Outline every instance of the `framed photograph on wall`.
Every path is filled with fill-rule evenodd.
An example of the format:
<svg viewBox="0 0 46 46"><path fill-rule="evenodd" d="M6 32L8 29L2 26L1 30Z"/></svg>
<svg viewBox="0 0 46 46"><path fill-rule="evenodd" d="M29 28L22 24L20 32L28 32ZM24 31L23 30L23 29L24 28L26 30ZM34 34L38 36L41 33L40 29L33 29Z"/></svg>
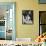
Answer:
<svg viewBox="0 0 46 46"><path fill-rule="evenodd" d="M22 24L33 24L33 10L22 10Z"/></svg>
<svg viewBox="0 0 46 46"><path fill-rule="evenodd" d="M46 0L39 0L39 3L42 4L46 4Z"/></svg>

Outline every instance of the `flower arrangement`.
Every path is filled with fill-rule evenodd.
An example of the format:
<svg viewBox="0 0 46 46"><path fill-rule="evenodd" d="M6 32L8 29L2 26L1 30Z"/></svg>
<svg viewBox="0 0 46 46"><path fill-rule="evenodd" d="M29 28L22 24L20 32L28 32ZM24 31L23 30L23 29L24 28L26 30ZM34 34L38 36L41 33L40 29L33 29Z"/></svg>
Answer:
<svg viewBox="0 0 46 46"><path fill-rule="evenodd" d="M46 42L46 32L44 32L44 33L37 37L35 41L38 42Z"/></svg>

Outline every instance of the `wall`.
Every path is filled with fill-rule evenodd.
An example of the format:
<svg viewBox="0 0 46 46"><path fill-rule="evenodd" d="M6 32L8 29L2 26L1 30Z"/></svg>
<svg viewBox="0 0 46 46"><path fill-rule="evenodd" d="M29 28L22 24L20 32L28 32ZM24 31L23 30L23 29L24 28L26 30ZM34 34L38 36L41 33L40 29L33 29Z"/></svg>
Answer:
<svg viewBox="0 0 46 46"><path fill-rule="evenodd" d="M37 2L37 0L22 0L24 1L21 0L15 3L19 5L16 6L18 6L17 11L18 15L17 13L18 16L16 16L17 22L16 20L17 24L17 30L16 28L17 32L17 37L19 38L23 37L21 38L26 38L24 37L29 38L36 38L38 35L39 30L38 17L38 7L39 9ZM22 10L25 10L23 9L33 10L34 15L33 13L33 15L34 23L31 25L23 25L22 22Z"/></svg>
<svg viewBox="0 0 46 46"><path fill-rule="evenodd" d="M38 0L2 0L4 1L1 0L0 2L16 2L16 37L19 38L26 38L24 37L29 38L36 38L38 36L39 32L39 10L46 10L46 4L42 4L44 5L38 3ZM34 23L31 25L23 25L22 22L22 10L25 10L23 9L32 10L33 10L33 19Z"/></svg>

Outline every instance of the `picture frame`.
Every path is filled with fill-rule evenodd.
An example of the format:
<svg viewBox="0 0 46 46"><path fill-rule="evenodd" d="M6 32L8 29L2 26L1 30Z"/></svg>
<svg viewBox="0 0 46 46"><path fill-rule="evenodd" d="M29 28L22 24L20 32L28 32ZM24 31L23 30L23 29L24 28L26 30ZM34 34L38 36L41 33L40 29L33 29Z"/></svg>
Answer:
<svg viewBox="0 0 46 46"><path fill-rule="evenodd" d="M39 4L46 4L46 0L39 0Z"/></svg>
<svg viewBox="0 0 46 46"><path fill-rule="evenodd" d="M22 24L33 24L33 10L22 10Z"/></svg>

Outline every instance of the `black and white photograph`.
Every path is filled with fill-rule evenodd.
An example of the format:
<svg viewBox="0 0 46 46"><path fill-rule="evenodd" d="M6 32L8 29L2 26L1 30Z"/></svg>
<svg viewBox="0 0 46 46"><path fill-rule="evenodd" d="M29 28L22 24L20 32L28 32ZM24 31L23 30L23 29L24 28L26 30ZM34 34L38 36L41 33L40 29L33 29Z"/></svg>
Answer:
<svg viewBox="0 0 46 46"><path fill-rule="evenodd" d="M31 10L23 10L22 13L22 24L32 24L33 22L33 11Z"/></svg>

